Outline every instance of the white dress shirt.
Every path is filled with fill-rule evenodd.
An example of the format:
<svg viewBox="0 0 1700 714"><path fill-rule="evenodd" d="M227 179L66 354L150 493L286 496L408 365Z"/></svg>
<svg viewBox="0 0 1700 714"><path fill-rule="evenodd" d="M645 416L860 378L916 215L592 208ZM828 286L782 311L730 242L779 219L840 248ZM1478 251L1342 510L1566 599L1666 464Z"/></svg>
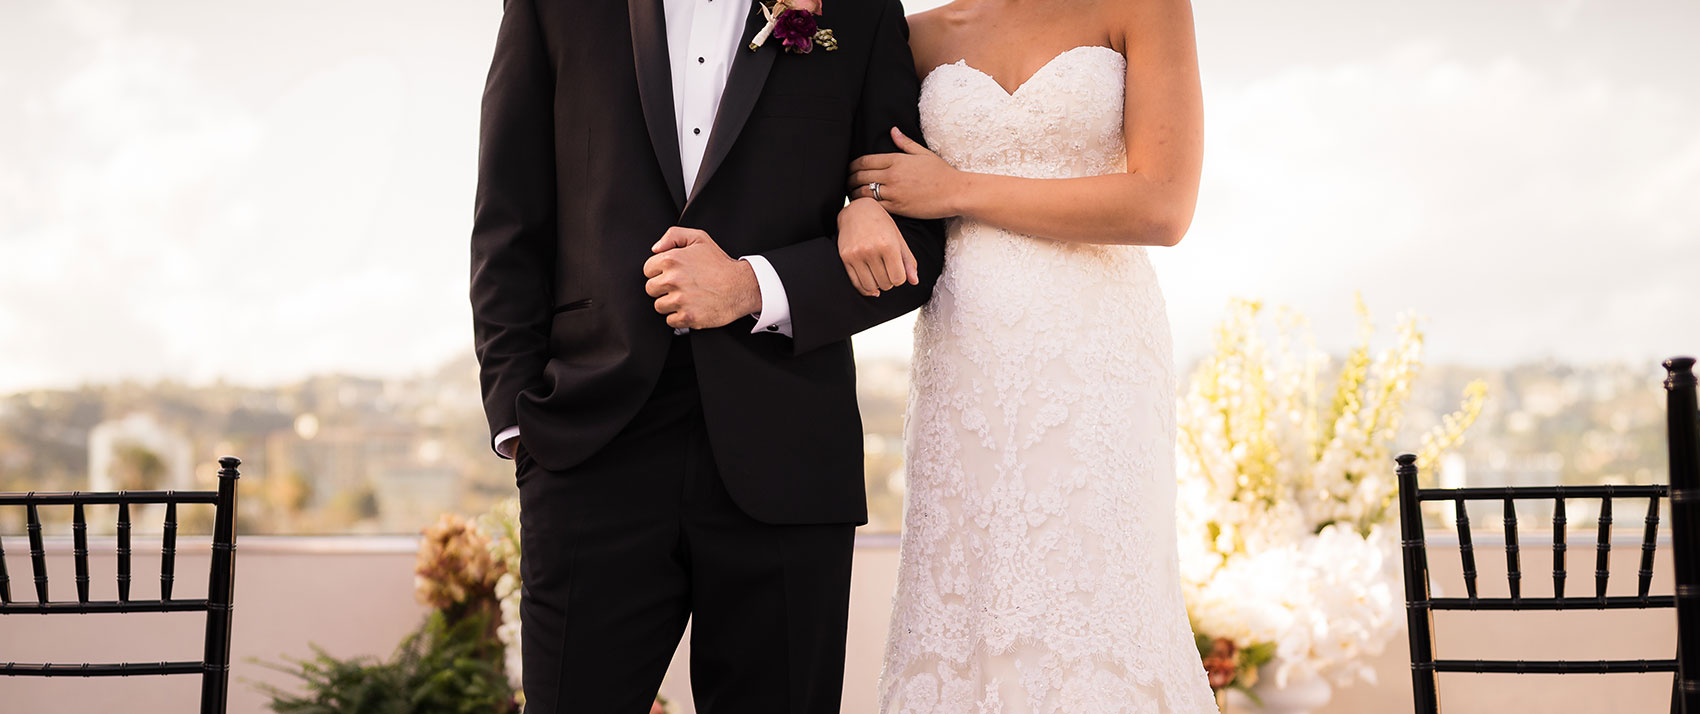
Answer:
<svg viewBox="0 0 1700 714"><path fill-rule="evenodd" d="M734 58L741 46L744 27L750 8L747 0L663 0L671 70L675 117L685 187L689 191L695 185ZM771 264L759 254L739 258L749 263L757 278L762 305L753 333L770 332L788 336L792 334L789 303L783 284ZM513 425L495 436L496 452L511 459L519 428Z"/></svg>

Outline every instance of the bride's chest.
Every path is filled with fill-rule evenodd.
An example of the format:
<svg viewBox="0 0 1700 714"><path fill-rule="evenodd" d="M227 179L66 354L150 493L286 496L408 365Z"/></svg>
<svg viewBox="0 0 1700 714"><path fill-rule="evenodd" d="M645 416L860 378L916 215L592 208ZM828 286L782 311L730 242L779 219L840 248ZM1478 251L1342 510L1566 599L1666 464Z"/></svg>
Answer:
<svg viewBox="0 0 1700 714"><path fill-rule="evenodd" d="M923 84L920 103L921 122L929 145L948 162L961 169L1039 177L1093 175L1125 169L1123 128L1125 91L1125 59L1112 49L1091 46L1076 48L1058 55L1012 92L1005 90L997 81L962 61L933 69Z"/></svg>

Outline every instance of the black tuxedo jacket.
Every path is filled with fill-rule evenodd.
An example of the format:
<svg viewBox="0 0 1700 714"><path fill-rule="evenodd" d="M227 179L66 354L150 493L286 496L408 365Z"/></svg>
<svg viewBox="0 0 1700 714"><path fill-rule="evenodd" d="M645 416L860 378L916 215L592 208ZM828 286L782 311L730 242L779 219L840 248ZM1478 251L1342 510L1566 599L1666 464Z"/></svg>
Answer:
<svg viewBox="0 0 1700 714"><path fill-rule="evenodd" d="M790 299L794 337L750 333L753 319L689 333L712 451L731 496L749 515L772 524L866 522L860 419L850 335L918 307L929 297L944 260L942 223L896 218L918 262L921 281L869 299L855 291L835 250L836 216L844 201L847 165L858 155L897 151L888 134L893 125L919 140L918 84L899 0L837 0L827 3L819 24L834 31L840 50L785 54L776 39L755 51L739 48L689 202L680 164L662 0L508 0L484 94L470 292L485 408L492 434L518 424L525 451L551 471L567 469L595 453L630 422L652 390L674 335L645 292L642 267L654 242L674 224L704 230L732 256L762 254L774 265ZM750 4L744 45L764 22L755 0L712 0Z"/></svg>

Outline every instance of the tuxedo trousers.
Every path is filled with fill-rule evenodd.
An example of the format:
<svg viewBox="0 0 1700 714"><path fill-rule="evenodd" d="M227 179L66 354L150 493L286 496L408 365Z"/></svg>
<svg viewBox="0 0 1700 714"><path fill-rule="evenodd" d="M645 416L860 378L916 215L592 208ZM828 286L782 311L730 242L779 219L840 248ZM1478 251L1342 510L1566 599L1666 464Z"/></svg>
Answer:
<svg viewBox="0 0 1700 714"><path fill-rule="evenodd" d="M730 498L710 449L687 335L674 338L662 377L639 413L610 444L584 462L562 471L545 470L521 451L515 468L521 503L523 683L527 714L647 714L687 624L691 622L690 675L697 711L703 714L810 714L840 711L854 532L853 524L771 525L751 519Z"/></svg>

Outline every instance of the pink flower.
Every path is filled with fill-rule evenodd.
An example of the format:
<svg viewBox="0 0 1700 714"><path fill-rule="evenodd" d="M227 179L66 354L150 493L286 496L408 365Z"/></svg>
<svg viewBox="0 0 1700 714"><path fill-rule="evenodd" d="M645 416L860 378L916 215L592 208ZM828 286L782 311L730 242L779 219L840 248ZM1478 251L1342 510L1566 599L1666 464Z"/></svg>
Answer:
<svg viewBox="0 0 1700 714"><path fill-rule="evenodd" d="M823 4L822 0L788 0L787 5L798 10L805 11L815 15L820 15L823 11Z"/></svg>

